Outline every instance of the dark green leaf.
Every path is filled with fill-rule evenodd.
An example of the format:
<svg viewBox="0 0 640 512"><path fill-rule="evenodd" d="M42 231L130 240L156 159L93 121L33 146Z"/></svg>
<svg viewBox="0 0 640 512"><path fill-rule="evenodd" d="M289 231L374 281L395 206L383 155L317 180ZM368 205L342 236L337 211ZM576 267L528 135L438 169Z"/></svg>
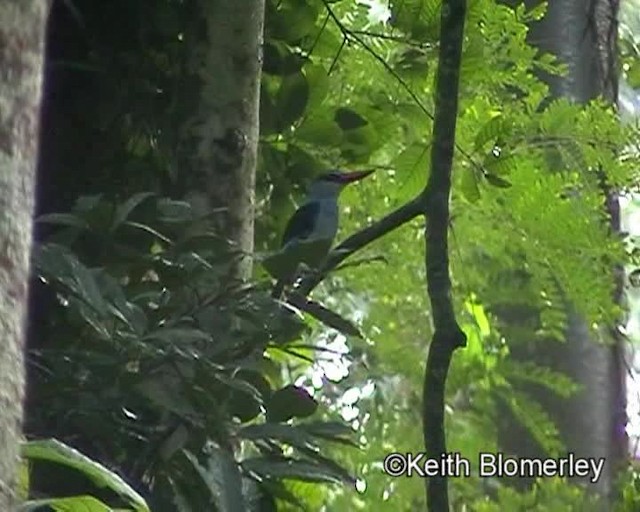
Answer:
<svg viewBox="0 0 640 512"><path fill-rule="evenodd" d="M343 131L343 140L340 148L342 157L349 163L357 164L358 163L366 163L372 154L377 148L378 139L375 130L370 124L357 129Z"/></svg>
<svg viewBox="0 0 640 512"><path fill-rule="evenodd" d="M149 198L156 194L149 192L142 192L132 196L122 204L117 206L112 220L111 231L114 231L120 227L129 217L135 208Z"/></svg>
<svg viewBox="0 0 640 512"><path fill-rule="evenodd" d="M177 372L172 368L161 367L142 381L135 385L134 390L146 398L162 411L170 411L178 417L192 419L200 416L189 401L185 399L181 384L181 380L178 376Z"/></svg>
<svg viewBox="0 0 640 512"><path fill-rule="evenodd" d="M267 411L267 420L271 422L285 422L292 418L297 417L302 418L314 414L317 409L318 404L314 398L303 388L293 385L289 385L273 393L266 405Z"/></svg>
<svg viewBox="0 0 640 512"><path fill-rule="evenodd" d="M297 426L277 423L266 423L257 425L250 425L239 430L238 436L242 438L251 440L268 439L278 440L296 447L302 447L314 450L319 450L317 442L314 437Z"/></svg>
<svg viewBox="0 0 640 512"><path fill-rule="evenodd" d="M306 77L300 72L284 77L278 92L275 103L278 117L278 122L277 127L278 131L282 131L288 128L298 120L304 112L309 98L309 88Z"/></svg>
<svg viewBox="0 0 640 512"><path fill-rule="evenodd" d="M36 222L41 223L45 223L65 226L74 227L81 229L88 229L89 225L81 218L73 214L59 213L52 213L50 214L46 214L41 216L36 219Z"/></svg>
<svg viewBox="0 0 640 512"><path fill-rule="evenodd" d="M336 442L349 444L354 446L358 446L356 442L351 438L354 434L354 430L349 425L342 423L329 421L331 422L318 422L306 423L298 425L298 428L303 430L314 436Z"/></svg>
<svg viewBox="0 0 640 512"><path fill-rule="evenodd" d="M495 187L502 188L509 188L513 185L511 183L496 175L488 173L484 173L484 176L488 183Z"/></svg>
<svg viewBox="0 0 640 512"><path fill-rule="evenodd" d="M100 464L90 459L78 451L54 439L24 442L21 447L22 457L31 460L43 460L67 466L81 472L99 487L106 487L115 492L129 503L136 512L150 512L144 499L120 477Z"/></svg>
<svg viewBox="0 0 640 512"><path fill-rule="evenodd" d="M354 480L343 471L337 471L333 468L326 467L322 464L310 461L280 458L260 458L248 458L242 462L242 466L245 471L257 474L264 478L286 478L312 482L346 483L352 484Z"/></svg>
<svg viewBox="0 0 640 512"><path fill-rule="evenodd" d="M191 221L193 218L193 214L191 206L187 201L180 201L163 198L158 200L157 207L160 221L170 223L181 223Z"/></svg>
<svg viewBox="0 0 640 512"><path fill-rule="evenodd" d="M400 73L405 75L425 78L428 76L429 68L429 63L432 57L427 51L416 47L409 47L411 48L404 49L398 56L393 59L394 63L394 68Z"/></svg>
<svg viewBox="0 0 640 512"><path fill-rule="evenodd" d="M262 403L263 399L262 393L252 384L243 379L236 376L232 377L227 377L222 374L219 374L215 376L221 382L230 387L247 395L259 403ZM242 375L241 373L236 375Z"/></svg>
<svg viewBox="0 0 640 512"><path fill-rule="evenodd" d="M306 60L302 55L292 50L292 48L283 41L272 40L265 43L263 52L263 72L273 75L281 75L283 76L298 72L301 70Z"/></svg>
<svg viewBox="0 0 640 512"><path fill-rule="evenodd" d="M38 500L31 500L24 503L17 509L17 512L39 512L51 510L53 512L113 512L113 509L102 502L91 496L81 495L83 496L77 496L61 498L53 498Z"/></svg>
<svg viewBox="0 0 640 512"><path fill-rule="evenodd" d="M82 264L71 251L57 244L45 244L36 253L36 264L42 276L49 282L57 282L63 286L74 296L80 300L103 320L107 315L108 307L99 287L93 272ZM98 319L91 317L92 321Z"/></svg>
<svg viewBox="0 0 640 512"><path fill-rule="evenodd" d="M192 328L160 328L145 335L142 341L149 340L158 340L171 346L177 345L186 346L201 343L207 343L212 341L212 337L210 334L198 329Z"/></svg>
<svg viewBox="0 0 640 512"><path fill-rule="evenodd" d="M219 512L238 512L246 510L245 501L242 492L242 480L239 467L232 455L210 443L206 448L209 453L205 466L200 463L195 455L185 449L184 453L187 459L192 465L207 487Z"/></svg>
<svg viewBox="0 0 640 512"><path fill-rule="evenodd" d="M269 24L273 36L292 43L297 42L314 31L319 8L317 4L303 0L290 0L283 2L278 2L278 10L274 12Z"/></svg>
<svg viewBox="0 0 640 512"><path fill-rule="evenodd" d="M335 121L342 130L352 130L368 125L368 121L352 109L346 108L338 108L335 113L334 118Z"/></svg>
<svg viewBox="0 0 640 512"><path fill-rule="evenodd" d="M288 301L294 306L307 313L326 325L348 336L355 336L363 339L362 334L356 326L350 321L333 311L312 300L297 294L291 294Z"/></svg>

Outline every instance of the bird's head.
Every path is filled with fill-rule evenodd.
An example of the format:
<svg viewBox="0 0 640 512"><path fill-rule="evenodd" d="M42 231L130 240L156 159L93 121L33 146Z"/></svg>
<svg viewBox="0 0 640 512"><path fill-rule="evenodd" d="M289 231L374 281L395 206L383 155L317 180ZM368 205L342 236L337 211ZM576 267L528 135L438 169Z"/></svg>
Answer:
<svg viewBox="0 0 640 512"><path fill-rule="evenodd" d="M333 170L321 175L312 182L309 188L310 194L317 196L337 196L346 185L360 180L368 176L374 172L373 170L350 172L346 172L338 170Z"/></svg>

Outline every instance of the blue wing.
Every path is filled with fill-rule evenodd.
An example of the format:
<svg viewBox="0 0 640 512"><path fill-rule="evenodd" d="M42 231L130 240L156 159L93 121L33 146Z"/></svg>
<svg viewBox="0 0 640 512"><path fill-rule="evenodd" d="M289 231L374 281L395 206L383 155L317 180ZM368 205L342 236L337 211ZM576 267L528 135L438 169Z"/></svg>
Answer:
<svg viewBox="0 0 640 512"><path fill-rule="evenodd" d="M315 229L320 207L319 203L315 202L311 202L303 205L296 211L289 221L285 229L282 241L282 247L294 239L301 240L309 238L313 233Z"/></svg>

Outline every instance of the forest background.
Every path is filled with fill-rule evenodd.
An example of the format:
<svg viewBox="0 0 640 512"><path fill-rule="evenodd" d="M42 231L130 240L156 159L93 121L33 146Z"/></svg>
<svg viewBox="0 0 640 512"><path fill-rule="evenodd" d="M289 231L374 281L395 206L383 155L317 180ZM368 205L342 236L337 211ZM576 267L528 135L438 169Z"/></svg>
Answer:
<svg viewBox="0 0 640 512"><path fill-rule="evenodd" d="M381 470L386 453L422 451L422 386L433 321L425 286L424 219L416 218L359 249L313 291L314 304L293 314L268 296L272 279L261 264L277 249L284 226L312 178L327 168L376 169L374 176L342 194L341 240L371 225L420 194L429 178L441 7L440 1L266 0L258 117L241 98L220 115L218 97L249 89L258 69L234 53L261 37L262 16L247 16L247 32L225 32L223 20L242 15L242 8L192 0L120 1L63 0L52 3L47 32L28 345L24 459L20 492L31 499L25 511L48 505L55 510L221 510L414 510L424 508L424 482L419 478L391 478ZM447 384L445 415L448 449L474 461L481 451L556 458L566 452L607 458L607 472L596 484L558 479L452 478L448 483L452 510L638 510L640 483L626 431L626 395L638 393L626 373L634 337L637 239L628 221L622 228L613 196L620 193L633 219L638 162L634 88L640 87L640 5L627 0L620 14L612 2L552 2L552 6L476 0L467 3L452 184L449 254L455 310L468 345L454 354ZM254 132L220 129L229 119L258 120ZM233 48L235 75L229 72L218 48ZM233 214L221 225L215 213L224 203ZM249 151L257 143L257 159L233 160Z"/></svg>

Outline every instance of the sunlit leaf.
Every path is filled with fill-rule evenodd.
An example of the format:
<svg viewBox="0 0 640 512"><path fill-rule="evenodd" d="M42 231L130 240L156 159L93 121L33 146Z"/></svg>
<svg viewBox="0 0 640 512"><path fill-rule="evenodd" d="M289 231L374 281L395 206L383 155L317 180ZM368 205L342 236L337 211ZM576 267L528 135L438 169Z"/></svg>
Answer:
<svg viewBox="0 0 640 512"><path fill-rule="evenodd" d="M99 487L106 487L116 493L128 502L136 512L148 512L149 509L144 499L122 479L118 475L74 449L54 439L29 441L22 444L21 451L22 457L34 461L41 460L63 465L79 471Z"/></svg>

